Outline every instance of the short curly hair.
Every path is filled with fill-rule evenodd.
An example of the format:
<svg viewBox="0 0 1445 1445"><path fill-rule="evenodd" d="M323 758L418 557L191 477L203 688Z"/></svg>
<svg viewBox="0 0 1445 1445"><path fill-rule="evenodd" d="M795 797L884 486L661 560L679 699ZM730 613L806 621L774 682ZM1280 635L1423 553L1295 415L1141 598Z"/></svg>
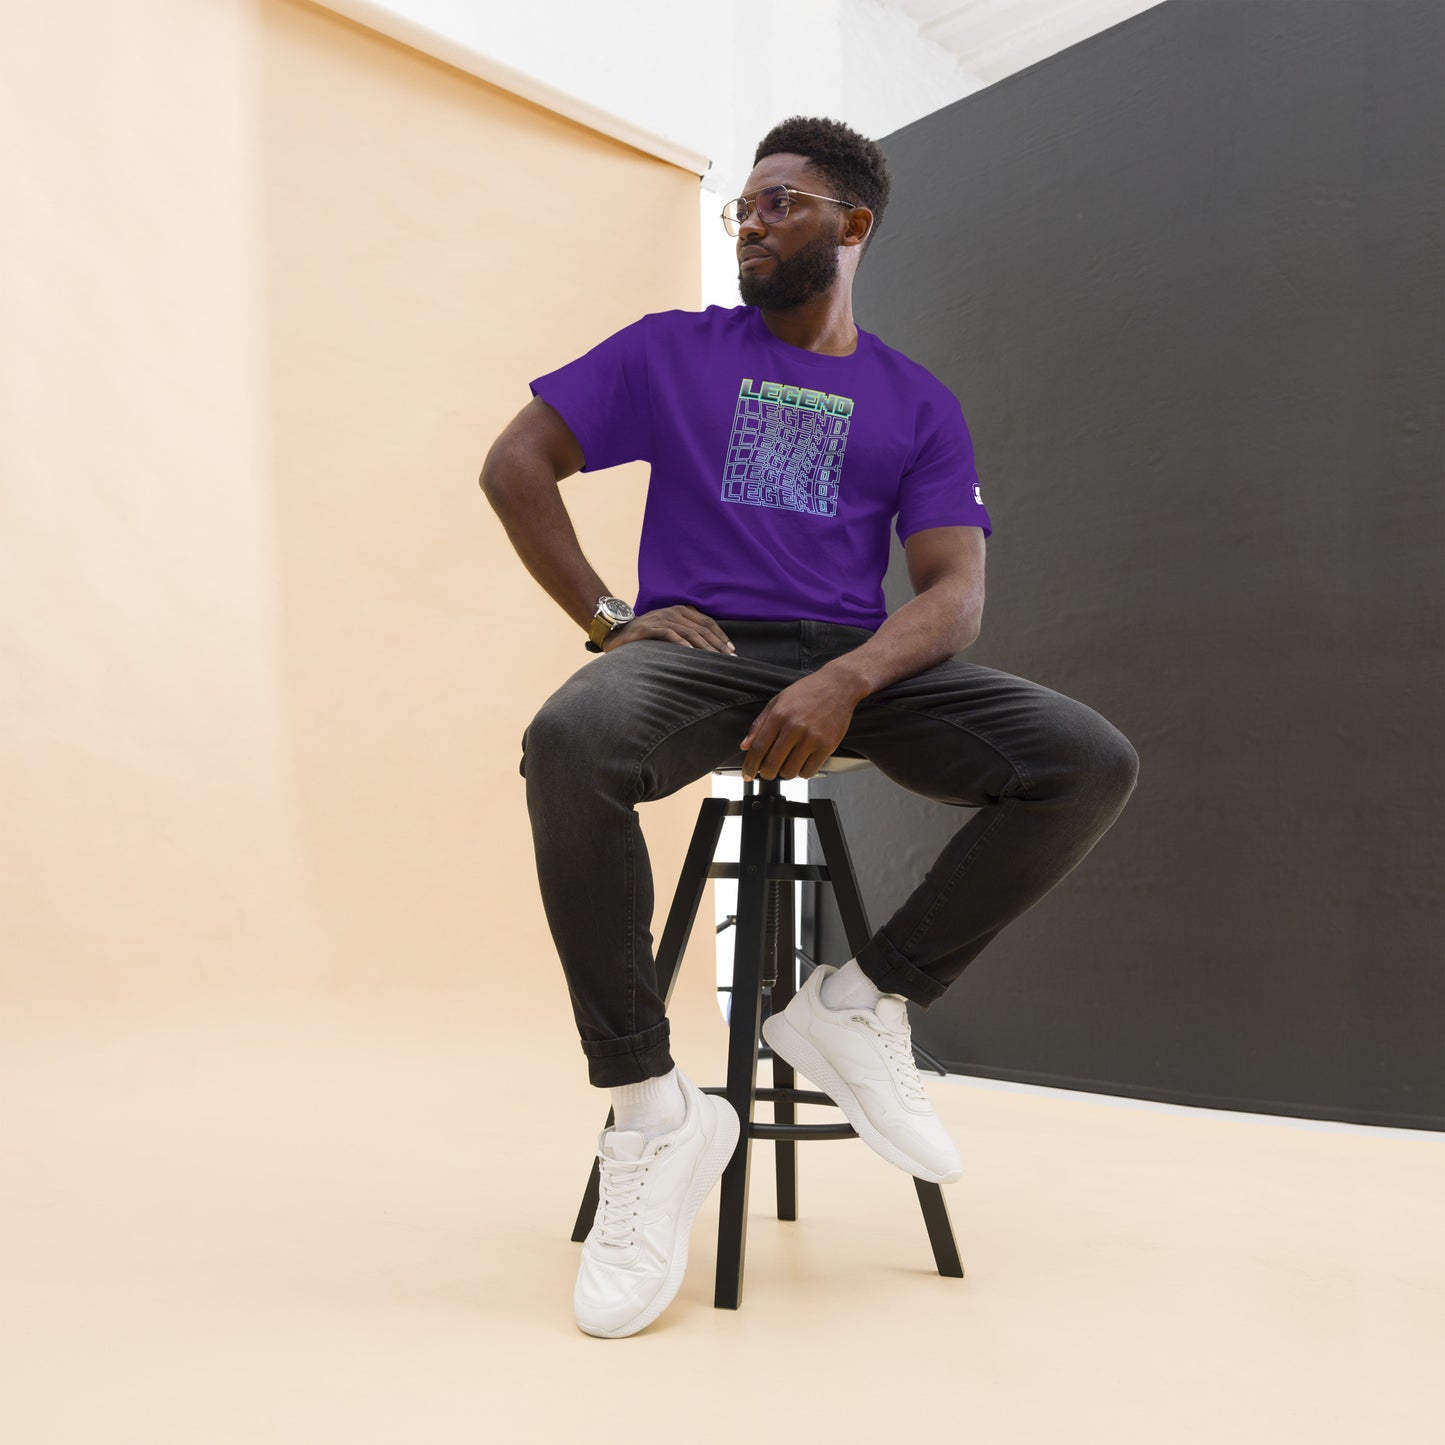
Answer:
<svg viewBox="0 0 1445 1445"><path fill-rule="evenodd" d="M794 116L777 123L758 144L753 165L773 154L800 154L836 189L838 197L867 207L873 214L873 227L864 245L865 253L882 220L890 192L891 179L886 159L879 145L839 121L829 118Z"/></svg>

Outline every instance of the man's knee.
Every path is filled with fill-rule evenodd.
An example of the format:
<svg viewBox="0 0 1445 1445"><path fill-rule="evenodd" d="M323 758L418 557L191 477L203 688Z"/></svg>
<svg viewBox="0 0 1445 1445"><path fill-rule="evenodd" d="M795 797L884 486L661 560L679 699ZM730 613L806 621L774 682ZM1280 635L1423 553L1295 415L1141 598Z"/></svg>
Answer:
<svg viewBox="0 0 1445 1445"><path fill-rule="evenodd" d="M586 752L589 742L586 708L570 684L562 687L545 702L525 729L522 738L521 775L536 783L578 759L579 752Z"/></svg>
<svg viewBox="0 0 1445 1445"><path fill-rule="evenodd" d="M1091 713L1092 724L1085 732L1085 745L1080 754L1080 784L1098 808L1112 818L1121 811L1137 784L1140 762L1137 751L1120 730L1097 713Z"/></svg>
<svg viewBox="0 0 1445 1445"><path fill-rule="evenodd" d="M1060 716L1056 739L1056 782L1075 798L1079 806L1113 817L1122 809L1137 784L1140 763L1137 751L1121 731L1095 711L1083 704L1074 703Z"/></svg>
<svg viewBox="0 0 1445 1445"><path fill-rule="evenodd" d="M539 788L551 792L624 797L634 802L637 755L645 735L637 699L622 678L606 675L594 664L583 668L547 699L523 733L521 770L532 796Z"/></svg>
<svg viewBox="0 0 1445 1445"><path fill-rule="evenodd" d="M1130 742L1118 729L1106 724L1110 736L1104 772L1112 794L1117 797L1121 807L1137 786L1140 767L1140 760L1136 750Z"/></svg>

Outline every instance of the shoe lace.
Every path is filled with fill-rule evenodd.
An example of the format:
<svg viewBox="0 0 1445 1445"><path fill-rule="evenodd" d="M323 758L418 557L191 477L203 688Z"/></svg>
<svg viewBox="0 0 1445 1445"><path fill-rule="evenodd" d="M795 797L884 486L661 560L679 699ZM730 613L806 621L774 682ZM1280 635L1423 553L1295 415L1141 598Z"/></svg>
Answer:
<svg viewBox="0 0 1445 1445"><path fill-rule="evenodd" d="M630 1246L637 1230L641 1214L641 1198L646 1176L653 1159L668 1146L659 1146L652 1159L634 1160L615 1160L600 1154L599 1205L596 1219L598 1230L598 1243L622 1250Z"/></svg>
<svg viewBox="0 0 1445 1445"><path fill-rule="evenodd" d="M884 1047L887 1059L898 1087L908 1103L928 1105L928 1097L919 1074L911 1042L911 1031L906 1028L899 1030L889 1030L874 1016L859 1014L856 1019L873 1027Z"/></svg>

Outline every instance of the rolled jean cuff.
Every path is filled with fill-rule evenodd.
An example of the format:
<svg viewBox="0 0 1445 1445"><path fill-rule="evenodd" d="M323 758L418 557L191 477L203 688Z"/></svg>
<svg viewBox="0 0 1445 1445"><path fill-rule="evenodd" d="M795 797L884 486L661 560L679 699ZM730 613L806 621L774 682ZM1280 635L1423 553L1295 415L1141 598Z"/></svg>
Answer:
<svg viewBox="0 0 1445 1445"><path fill-rule="evenodd" d="M926 1007L943 996L947 987L921 971L900 952L880 930L858 954L856 960L860 969L881 991L903 996L910 1001Z"/></svg>
<svg viewBox="0 0 1445 1445"><path fill-rule="evenodd" d="M581 1047L588 1060L589 1077L592 1086L609 1088L638 1083L667 1074L674 1066L669 1050L670 1026L665 1018L661 1023L643 1032L617 1039L581 1040Z"/></svg>

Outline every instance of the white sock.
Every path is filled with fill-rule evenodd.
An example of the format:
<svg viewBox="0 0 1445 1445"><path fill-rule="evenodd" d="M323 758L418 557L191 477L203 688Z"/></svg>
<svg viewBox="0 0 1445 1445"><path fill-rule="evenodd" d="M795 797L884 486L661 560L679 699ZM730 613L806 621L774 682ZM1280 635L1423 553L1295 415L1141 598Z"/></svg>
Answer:
<svg viewBox="0 0 1445 1445"><path fill-rule="evenodd" d="M647 1079L640 1083L612 1088L610 1092L614 1117L614 1129L641 1132L647 1140L672 1132L681 1126L686 1116L686 1103L674 1068L668 1074Z"/></svg>
<svg viewBox="0 0 1445 1445"><path fill-rule="evenodd" d="M822 1004L831 1009L842 1009L852 1007L874 1009L883 994L860 968L856 960L852 960L824 980L820 993Z"/></svg>

